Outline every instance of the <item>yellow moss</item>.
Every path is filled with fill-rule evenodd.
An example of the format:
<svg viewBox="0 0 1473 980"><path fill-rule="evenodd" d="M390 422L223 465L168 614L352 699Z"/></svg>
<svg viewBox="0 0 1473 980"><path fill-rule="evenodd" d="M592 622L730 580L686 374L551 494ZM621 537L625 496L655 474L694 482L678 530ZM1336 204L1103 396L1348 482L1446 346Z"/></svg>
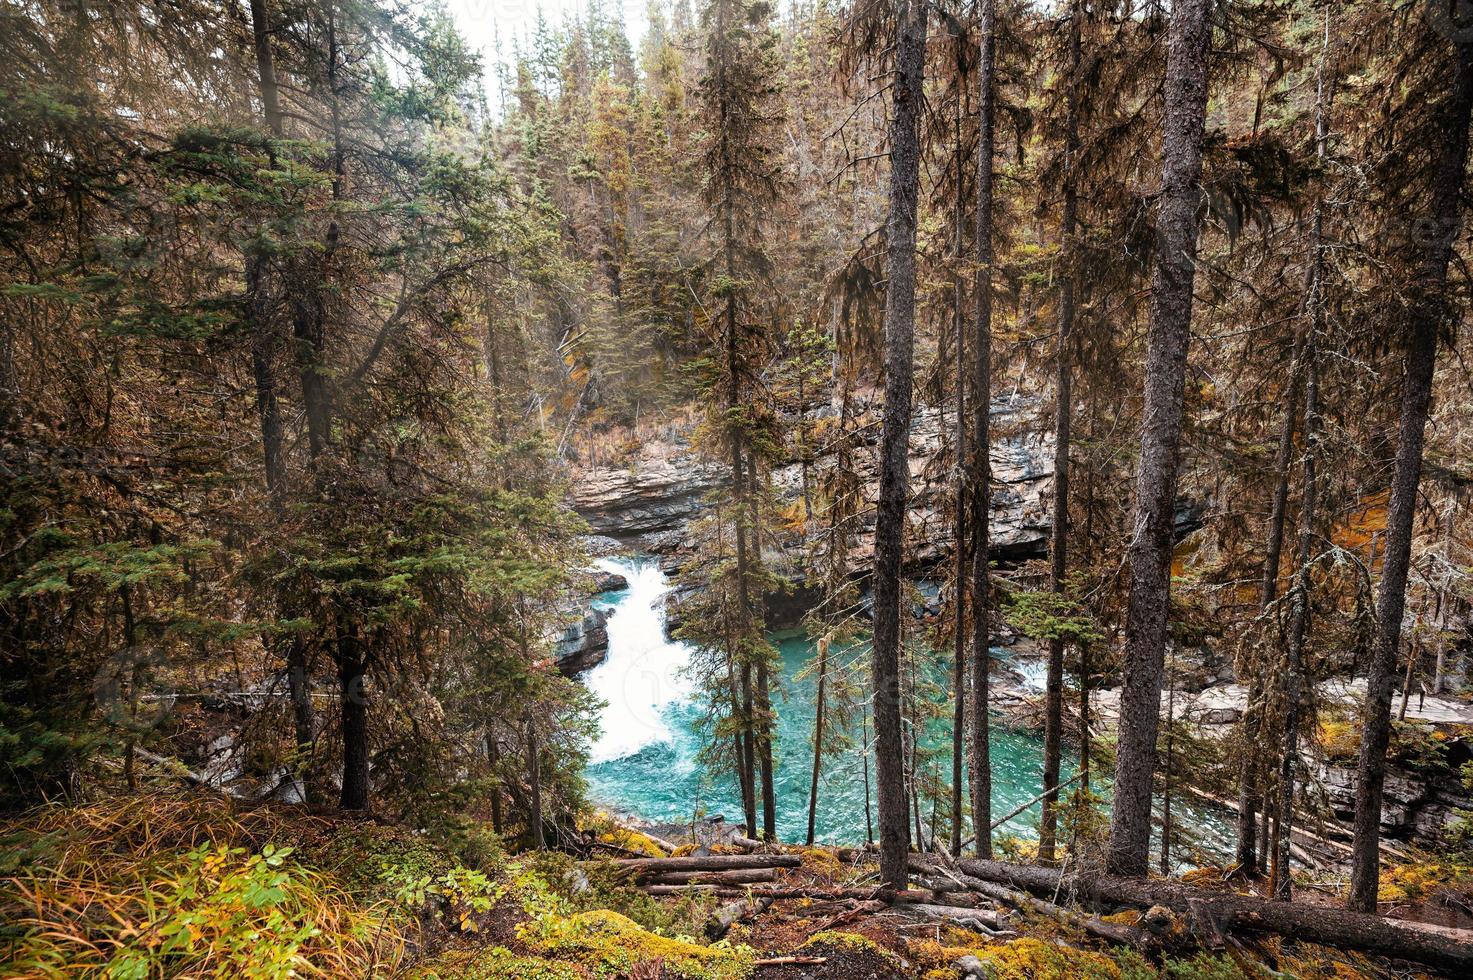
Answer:
<svg viewBox="0 0 1473 980"><path fill-rule="evenodd" d="M1473 886L1473 869L1462 865L1424 860L1413 863L1384 867L1380 876L1379 897L1382 902L1422 901L1439 888L1465 889Z"/></svg>
<svg viewBox="0 0 1473 980"><path fill-rule="evenodd" d="M496 946L469 952L457 952L443 956L412 974L413 980L585 980L587 973L574 966L534 957L519 956L504 947Z"/></svg>
<svg viewBox="0 0 1473 980"><path fill-rule="evenodd" d="M649 932L627 917L608 910L594 910L566 917L547 916L519 928L520 935L537 953L575 962L590 968L599 976L627 974L637 964L660 961L667 974L692 980L733 980L747 976L751 972L752 952L748 947L719 943L704 947L686 938L672 938Z"/></svg>
<svg viewBox="0 0 1473 980"><path fill-rule="evenodd" d="M1124 910L1119 912L1100 916L1103 921L1114 924L1133 926L1138 926L1141 918L1141 913L1137 910Z"/></svg>
<svg viewBox="0 0 1473 980"><path fill-rule="evenodd" d="M1057 946L1030 938L1020 938L1006 943L994 945L978 951L976 955L989 967L995 980L1101 980L1119 980L1121 975L1118 965L1107 955L1066 946Z"/></svg>
<svg viewBox="0 0 1473 980"><path fill-rule="evenodd" d="M843 866L835 850L826 848L814 847L809 847L799 850L806 868L826 873L840 870Z"/></svg>
<svg viewBox="0 0 1473 980"><path fill-rule="evenodd" d="M1331 759L1345 759L1354 758L1359 750L1359 733L1348 720L1338 719L1326 719L1319 724L1319 742L1327 757Z"/></svg>
<svg viewBox="0 0 1473 980"><path fill-rule="evenodd" d="M1205 866L1189 870L1181 876L1183 881L1192 884L1219 884L1226 879L1227 869L1221 867Z"/></svg>
<svg viewBox="0 0 1473 980"><path fill-rule="evenodd" d="M615 827L598 834L598 840L647 857L664 857L667 853L657 845L648 836L627 828Z"/></svg>
<svg viewBox="0 0 1473 980"><path fill-rule="evenodd" d="M981 956L985 954L985 947L957 946L943 944L931 939L907 941L907 950L918 967L931 973L941 973L954 978L955 972L952 967L956 960L966 956Z"/></svg>

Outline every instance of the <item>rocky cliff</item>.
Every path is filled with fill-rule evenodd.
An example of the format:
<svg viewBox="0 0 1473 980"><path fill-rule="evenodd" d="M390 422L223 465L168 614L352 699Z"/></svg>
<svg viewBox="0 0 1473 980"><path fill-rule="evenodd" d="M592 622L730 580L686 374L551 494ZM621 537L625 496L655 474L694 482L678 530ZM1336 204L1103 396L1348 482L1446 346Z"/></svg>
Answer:
<svg viewBox="0 0 1473 980"><path fill-rule="evenodd" d="M617 539L632 549L661 555L680 551L687 523L699 515L709 494L727 483L728 470L697 455L681 432L673 431L670 439L647 442L626 466L582 469L573 474L572 503L595 533ZM994 487L991 529L993 546L999 560L1017 560L1044 555L1050 530L1049 494L1052 488L1052 435L1030 432L1028 422L1039 406L1032 399L1002 399L992 403L994 437L991 455ZM954 486L951 471L938 473L944 448L943 425L951 424L937 409L923 407L916 412L911 434L912 490L910 516L914 560L922 564L938 560L949 550L951 532L945 513ZM865 405L857 426L857 470L871 506L878 496L878 425L872 424L875 406ZM791 459L771 473L782 504L791 504L801 499L803 476L801 463ZM872 559L874 521L872 510L857 529L854 557L858 572ZM830 453L812 463L810 481L835 462Z"/></svg>

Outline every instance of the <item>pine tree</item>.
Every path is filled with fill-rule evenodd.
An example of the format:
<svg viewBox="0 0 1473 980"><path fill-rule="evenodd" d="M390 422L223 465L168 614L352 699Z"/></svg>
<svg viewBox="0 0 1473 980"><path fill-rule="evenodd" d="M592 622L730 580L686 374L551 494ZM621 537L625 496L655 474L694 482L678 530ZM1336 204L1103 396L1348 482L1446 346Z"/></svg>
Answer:
<svg viewBox="0 0 1473 980"><path fill-rule="evenodd" d="M902 637L901 570L909 475L908 449L912 396L915 301L915 255L920 149L919 127L923 89L927 11L924 3L905 0L896 9L893 29L895 78L889 131L890 207L887 229L885 332L885 401L881 451L880 487L876 521L873 602L874 631L872 672L875 702L876 760L882 879L894 887L905 887L910 839L905 781L900 664Z"/></svg>
<svg viewBox="0 0 1473 980"><path fill-rule="evenodd" d="M1166 81L1166 111L1163 123L1163 163L1154 265L1151 281L1151 309L1139 470L1130 550L1130 592L1109 863L1115 873L1140 876L1146 874L1151 828L1151 784L1155 765L1162 668L1169 616L1170 572L1183 411L1182 394L1191 321L1205 116L1212 4L1203 0L1181 0L1173 7Z"/></svg>

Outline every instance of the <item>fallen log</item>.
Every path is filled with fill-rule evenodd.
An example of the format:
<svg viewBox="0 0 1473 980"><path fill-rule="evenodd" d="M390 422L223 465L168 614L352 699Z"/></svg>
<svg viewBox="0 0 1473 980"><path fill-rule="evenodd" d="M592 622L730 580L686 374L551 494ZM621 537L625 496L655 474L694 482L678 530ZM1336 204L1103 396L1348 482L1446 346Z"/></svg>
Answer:
<svg viewBox="0 0 1473 980"><path fill-rule="evenodd" d="M701 871L716 872L740 869L798 867L802 859L796 855L772 854L741 854L737 855L715 855L676 857L616 859L610 862L617 867L627 869L643 876L686 871Z"/></svg>
<svg viewBox="0 0 1473 980"><path fill-rule="evenodd" d="M921 904L939 905L962 908L977 908L977 900L967 888L957 891L941 891L928 888L911 888L904 891L890 893L891 902L898 905Z"/></svg>
<svg viewBox="0 0 1473 980"><path fill-rule="evenodd" d="M677 885L653 883L640 886L642 891L653 896L671 896L695 894L711 894L717 897L731 897L752 896L783 900L844 901L851 900L866 901L886 898L888 894L879 888L810 887L795 886L761 885L741 887L705 884L691 884Z"/></svg>
<svg viewBox="0 0 1473 980"><path fill-rule="evenodd" d="M769 898L756 896L737 900L718 909L706 923L705 931L708 938L714 941L723 937L735 922L755 916L770 907L773 900Z"/></svg>
<svg viewBox="0 0 1473 980"><path fill-rule="evenodd" d="M1302 941L1418 962L1465 973L1473 970L1473 931L1386 919L1378 915L1352 912L1340 909L1272 901L1252 896L1201 889L1169 881L1119 878L1106 875L1087 875L1068 879L1055 869L984 860L961 860L957 866L968 875L1042 895L1053 895L1066 886L1084 898L1139 907L1162 905L1195 920L1205 915L1219 928L1269 932Z"/></svg>
<svg viewBox="0 0 1473 980"><path fill-rule="evenodd" d="M1048 916L1096 937L1121 945L1143 949L1151 939L1145 931L1131 926L1107 922L1097 917L1079 913L998 883L954 872L942 867L935 867L913 860L912 866L925 872L936 871L948 877L954 886L971 890L1022 911L1029 911Z"/></svg>
<svg viewBox="0 0 1473 980"><path fill-rule="evenodd" d="M994 913L974 908L960 908L952 906L917 903L904 906L904 910L932 921L942 921L962 926L992 936L999 936L1007 932L998 916Z"/></svg>
<svg viewBox="0 0 1473 980"><path fill-rule="evenodd" d="M641 877L653 884L707 884L739 886L745 884L776 881L778 868L751 868L720 871L676 871L642 875Z"/></svg>

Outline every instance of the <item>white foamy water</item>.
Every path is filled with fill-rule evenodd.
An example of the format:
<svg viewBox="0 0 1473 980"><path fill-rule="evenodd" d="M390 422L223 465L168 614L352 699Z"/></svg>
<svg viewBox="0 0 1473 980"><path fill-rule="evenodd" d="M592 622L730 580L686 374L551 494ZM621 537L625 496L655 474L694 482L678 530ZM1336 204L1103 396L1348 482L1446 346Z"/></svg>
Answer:
<svg viewBox="0 0 1473 980"><path fill-rule="evenodd" d="M691 654L687 645L666 640L663 596L671 589L659 565L605 558L596 563L600 569L622 575L629 580L629 592L608 619L609 648L606 660L583 677L585 685L606 704L600 715L601 735L592 748L590 762L599 763L629 756L655 742L671 740L672 734L663 718L667 706L690 697L690 682L682 674Z"/></svg>

